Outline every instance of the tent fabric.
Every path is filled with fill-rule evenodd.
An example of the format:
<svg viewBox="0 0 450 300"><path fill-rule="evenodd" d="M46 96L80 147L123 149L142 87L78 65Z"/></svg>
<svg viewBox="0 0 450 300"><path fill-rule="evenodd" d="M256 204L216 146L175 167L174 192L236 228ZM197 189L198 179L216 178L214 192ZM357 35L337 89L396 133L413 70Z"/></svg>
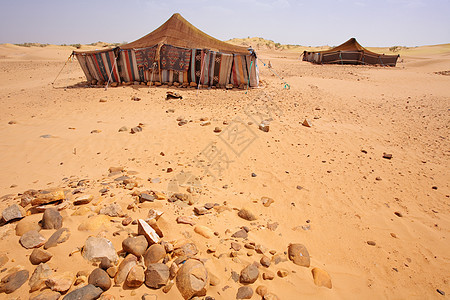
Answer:
<svg viewBox="0 0 450 300"><path fill-rule="evenodd" d="M75 52L74 54L78 60L85 74L88 81L95 79L99 81L107 82L111 75L111 82L120 82L120 77L116 61L116 49L110 49L110 50L98 52L90 53L85 53Z"/></svg>
<svg viewBox="0 0 450 300"><path fill-rule="evenodd" d="M104 79L109 73L106 67L110 67L111 53L116 53L118 65L115 69L113 81L140 82L159 81L163 83L176 82L187 85L193 83L209 86L224 87L230 83L236 86L248 84L252 87L257 87L259 83L258 68L256 62L256 54L250 49L233 45L217 40L197 29L178 14L174 14L171 18L158 28L144 37L133 42L116 48L97 51L75 51L74 53L79 59L80 64L88 80L93 79L106 82L108 78Z"/></svg>
<svg viewBox="0 0 450 300"><path fill-rule="evenodd" d="M176 13L168 20L158 28L145 36L135 41L122 46L120 47L123 49L129 49L144 48L156 45L169 45L177 47L193 49L208 49L220 52L229 53L249 54L246 47L236 46L219 40L212 37L198 29L183 18L180 14Z"/></svg>
<svg viewBox="0 0 450 300"><path fill-rule="evenodd" d="M395 66L399 55L388 55L380 54L367 50L357 42L355 38L352 38L340 45L331 49L323 51L313 52L304 51L303 56L303 60L315 63L324 64L367 64L376 65Z"/></svg>

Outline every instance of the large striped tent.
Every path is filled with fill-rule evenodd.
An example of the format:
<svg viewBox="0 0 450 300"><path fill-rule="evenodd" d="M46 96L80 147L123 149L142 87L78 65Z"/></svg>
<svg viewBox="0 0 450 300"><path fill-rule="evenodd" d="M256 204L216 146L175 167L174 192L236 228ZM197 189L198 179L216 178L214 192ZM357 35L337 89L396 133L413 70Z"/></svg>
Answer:
<svg viewBox="0 0 450 300"><path fill-rule="evenodd" d="M251 49L226 43L210 36L196 28L177 13L158 28L145 36L135 41L116 48L97 51L73 51L89 81L94 80L102 82L146 82L177 83L181 85L197 85L223 87L227 85L256 87L259 83L259 75L255 51Z"/></svg>
<svg viewBox="0 0 450 300"><path fill-rule="evenodd" d="M372 65L395 66L399 55L389 55L379 54L368 50L358 43L355 38L352 38L340 45L329 50L324 51L312 52L304 51L303 56L303 60L319 64L365 64Z"/></svg>

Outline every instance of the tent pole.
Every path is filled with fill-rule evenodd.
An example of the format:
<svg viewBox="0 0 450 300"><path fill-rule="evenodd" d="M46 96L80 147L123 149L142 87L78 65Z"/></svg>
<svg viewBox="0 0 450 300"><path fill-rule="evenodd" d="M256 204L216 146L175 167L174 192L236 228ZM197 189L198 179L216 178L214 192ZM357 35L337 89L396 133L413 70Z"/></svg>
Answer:
<svg viewBox="0 0 450 300"><path fill-rule="evenodd" d="M205 57L202 62L201 67L201 71L198 84L197 91L196 95L198 96L198 92L200 87L201 79L202 81L203 72L204 64L206 60L206 54L205 52ZM201 57L203 57L203 51L202 49L202 53Z"/></svg>
<svg viewBox="0 0 450 300"><path fill-rule="evenodd" d="M53 88L54 88L54 84L61 73L66 65L74 55L73 51L72 53L65 62L63 66L52 83Z"/></svg>
<svg viewBox="0 0 450 300"><path fill-rule="evenodd" d="M111 80L114 69L116 67L117 61L117 57L115 54L115 58L114 63L110 71L110 73L108 81L105 87L105 91L107 91L109 84Z"/></svg>
<svg viewBox="0 0 450 300"><path fill-rule="evenodd" d="M154 61L153 63L152 72L150 80L150 84L149 86L148 93L150 93L150 88L153 83L153 79L154 71L156 66L156 62Z"/></svg>
<svg viewBox="0 0 450 300"><path fill-rule="evenodd" d="M251 73L253 61L251 61L250 66L249 74L248 75L247 89L248 90L244 93L247 94L249 87L249 85Z"/></svg>

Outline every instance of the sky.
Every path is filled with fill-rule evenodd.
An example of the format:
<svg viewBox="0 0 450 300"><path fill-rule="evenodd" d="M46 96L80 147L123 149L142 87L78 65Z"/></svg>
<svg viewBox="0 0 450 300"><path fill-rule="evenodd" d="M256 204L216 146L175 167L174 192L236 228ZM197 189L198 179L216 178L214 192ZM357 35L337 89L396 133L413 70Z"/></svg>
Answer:
<svg viewBox="0 0 450 300"><path fill-rule="evenodd" d="M59 44L86 44L100 41L107 42L131 42L145 35L160 26L174 13L179 13L196 27L210 35L221 40L228 40L232 38L261 37L283 44L294 44L306 46L339 45L354 36L363 46L417 46L450 43L450 0L322 0L318 1L268 0L234 0L226 1L204 0L190 1L178 0L24 0L0 0L0 43L22 43L29 42Z"/></svg>

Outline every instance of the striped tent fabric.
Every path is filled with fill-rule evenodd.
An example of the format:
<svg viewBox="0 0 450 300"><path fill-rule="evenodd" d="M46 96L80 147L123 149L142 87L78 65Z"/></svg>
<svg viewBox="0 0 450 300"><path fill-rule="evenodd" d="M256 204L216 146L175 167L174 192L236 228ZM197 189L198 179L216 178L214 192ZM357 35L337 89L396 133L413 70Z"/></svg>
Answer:
<svg viewBox="0 0 450 300"><path fill-rule="evenodd" d="M134 81L145 81L145 73L143 69L139 70L136 59L136 54L134 49L126 50L122 50L121 48L119 57L120 73L122 78L127 82Z"/></svg>
<svg viewBox="0 0 450 300"><path fill-rule="evenodd" d="M200 77L202 73L202 69L205 55L204 51L200 49L192 49L191 60L191 64L189 70L188 77L188 81L191 82L199 83Z"/></svg>
<svg viewBox="0 0 450 300"><path fill-rule="evenodd" d="M246 55L234 54L234 55L231 78L231 82L234 86L238 86L241 84L247 85L248 81L248 72L247 70Z"/></svg>
<svg viewBox="0 0 450 300"><path fill-rule="evenodd" d="M76 56L82 68L85 73L88 80L97 79L95 80L107 82L111 76L111 82L120 82L120 77L116 61L115 53L114 49L110 51L99 52L95 53L75 53Z"/></svg>
<svg viewBox="0 0 450 300"><path fill-rule="evenodd" d="M161 74L162 80L160 80L164 83L166 83L171 82L169 83L177 82L181 84L186 83L186 84L189 83L188 80L188 72L183 72L171 70L161 70Z"/></svg>
<svg viewBox="0 0 450 300"><path fill-rule="evenodd" d="M231 69L233 61L233 55L217 52L212 51L209 60L209 66L208 70L209 78L209 86L225 87L225 85L229 83L230 73L231 75Z"/></svg>
<svg viewBox="0 0 450 300"><path fill-rule="evenodd" d="M247 67L248 71L249 69L249 86L252 87L257 87L259 84L259 72L257 62L257 60L255 56L247 55L246 57Z"/></svg>

